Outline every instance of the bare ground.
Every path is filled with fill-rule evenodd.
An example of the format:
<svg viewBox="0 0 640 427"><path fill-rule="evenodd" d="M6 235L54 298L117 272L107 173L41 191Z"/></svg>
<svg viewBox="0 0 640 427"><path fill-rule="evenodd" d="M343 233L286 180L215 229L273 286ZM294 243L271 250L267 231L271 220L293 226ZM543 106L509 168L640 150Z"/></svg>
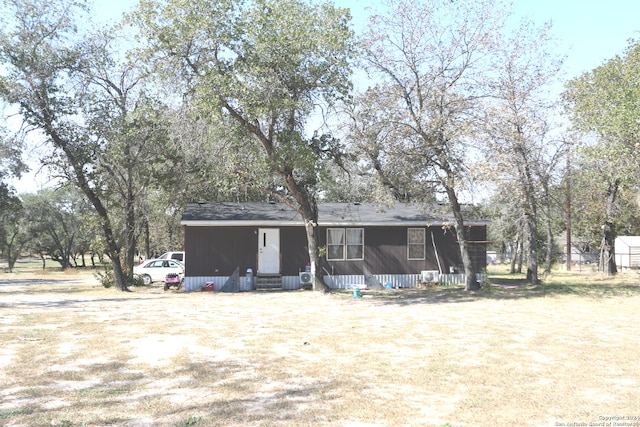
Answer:
<svg viewBox="0 0 640 427"><path fill-rule="evenodd" d="M308 291L227 294L163 292L161 287L142 288L128 294L102 288L92 280L54 279L50 280L8 279L0 275L0 424L8 426L74 426L78 425L183 426L553 426L614 421L640 423L640 332L640 295L635 284L606 293L551 292L546 290L489 288L474 294L456 288L416 290L364 291L362 299L345 292L321 295Z"/></svg>

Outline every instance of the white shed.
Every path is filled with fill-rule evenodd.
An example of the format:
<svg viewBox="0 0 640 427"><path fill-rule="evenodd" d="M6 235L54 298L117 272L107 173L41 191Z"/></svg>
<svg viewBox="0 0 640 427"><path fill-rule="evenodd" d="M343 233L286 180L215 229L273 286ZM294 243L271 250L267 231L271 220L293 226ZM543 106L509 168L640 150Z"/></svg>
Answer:
<svg viewBox="0 0 640 427"><path fill-rule="evenodd" d="M640 268L640 236L620 236L615 239L615 259L617 267L628 268Z"/></svg>

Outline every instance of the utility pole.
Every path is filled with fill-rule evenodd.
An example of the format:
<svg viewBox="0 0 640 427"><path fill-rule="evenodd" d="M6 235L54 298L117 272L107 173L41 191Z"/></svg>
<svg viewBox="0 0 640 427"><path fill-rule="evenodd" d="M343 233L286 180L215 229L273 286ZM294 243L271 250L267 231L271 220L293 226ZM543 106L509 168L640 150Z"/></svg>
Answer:
<svg viewBox="0 0 640 427"><path fill-rule="evenodd" d="M571 271L571 255L572 251L571 246L571 193L570 170L570 145L567 150L566 167L565 177L566 183L566 267L567 271Z"/></svg>

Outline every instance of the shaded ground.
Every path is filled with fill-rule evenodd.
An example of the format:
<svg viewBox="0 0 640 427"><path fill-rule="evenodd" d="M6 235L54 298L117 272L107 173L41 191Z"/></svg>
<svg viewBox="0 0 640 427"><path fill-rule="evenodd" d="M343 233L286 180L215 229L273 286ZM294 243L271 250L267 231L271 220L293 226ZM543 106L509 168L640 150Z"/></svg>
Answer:
<svg viewBox="0 0 640 427"><path fill-rule="evenodd" d="M31 283L0 278L0 424L11 426L77 425L170 426L312 426L556 426L573 422L596 422L607 416L638 416L640 371L636 361L640 344L639 286L627 282L606 288L577 284L508 288L488 286L474 294L455 287L363 292L363 298L353 298L350 291L323 296L307 291L226 294L165 292L159 287L136 289L132 294L106 290L90 282L50 281Z"/></svg>

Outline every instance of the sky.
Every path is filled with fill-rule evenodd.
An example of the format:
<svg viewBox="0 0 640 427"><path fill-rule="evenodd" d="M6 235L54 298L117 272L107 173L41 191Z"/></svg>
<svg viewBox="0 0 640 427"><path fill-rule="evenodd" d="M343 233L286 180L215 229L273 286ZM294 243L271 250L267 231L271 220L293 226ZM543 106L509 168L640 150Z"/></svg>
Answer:
<svg viewBox="0 0 640 427"><path fill-rule="evenodd" d="M558 42L555 46L555 54L566 56L564 71L560 78L565 81L578 76L597 67L616 55L624 53L630 38L640 38L640 0L513 0L515 17L527 17L539 25L548 22L552 22L552 33ZM132 11L138 0L95 0L94 7L96 20L105 22L118 20L122 13ZM335 5L351 9L355 30L365 25L371 5L376 6L376 0L334 0ZM45 174L32 173L13 183L18 193L33 192L48 185Z"/></svg>
<svg viewBox="0 0 640 427"><path fill-rule="evenodd" d="M639 37L640 23L640 2L635 0L515 0L516 13L530 17L535 23L552 22L552 32L559 42L556 48L556 53L567 55L565 64L566 78L570 79L576 77L601 65L618 54L622 54L628 45L628 39Z"/></svg>

